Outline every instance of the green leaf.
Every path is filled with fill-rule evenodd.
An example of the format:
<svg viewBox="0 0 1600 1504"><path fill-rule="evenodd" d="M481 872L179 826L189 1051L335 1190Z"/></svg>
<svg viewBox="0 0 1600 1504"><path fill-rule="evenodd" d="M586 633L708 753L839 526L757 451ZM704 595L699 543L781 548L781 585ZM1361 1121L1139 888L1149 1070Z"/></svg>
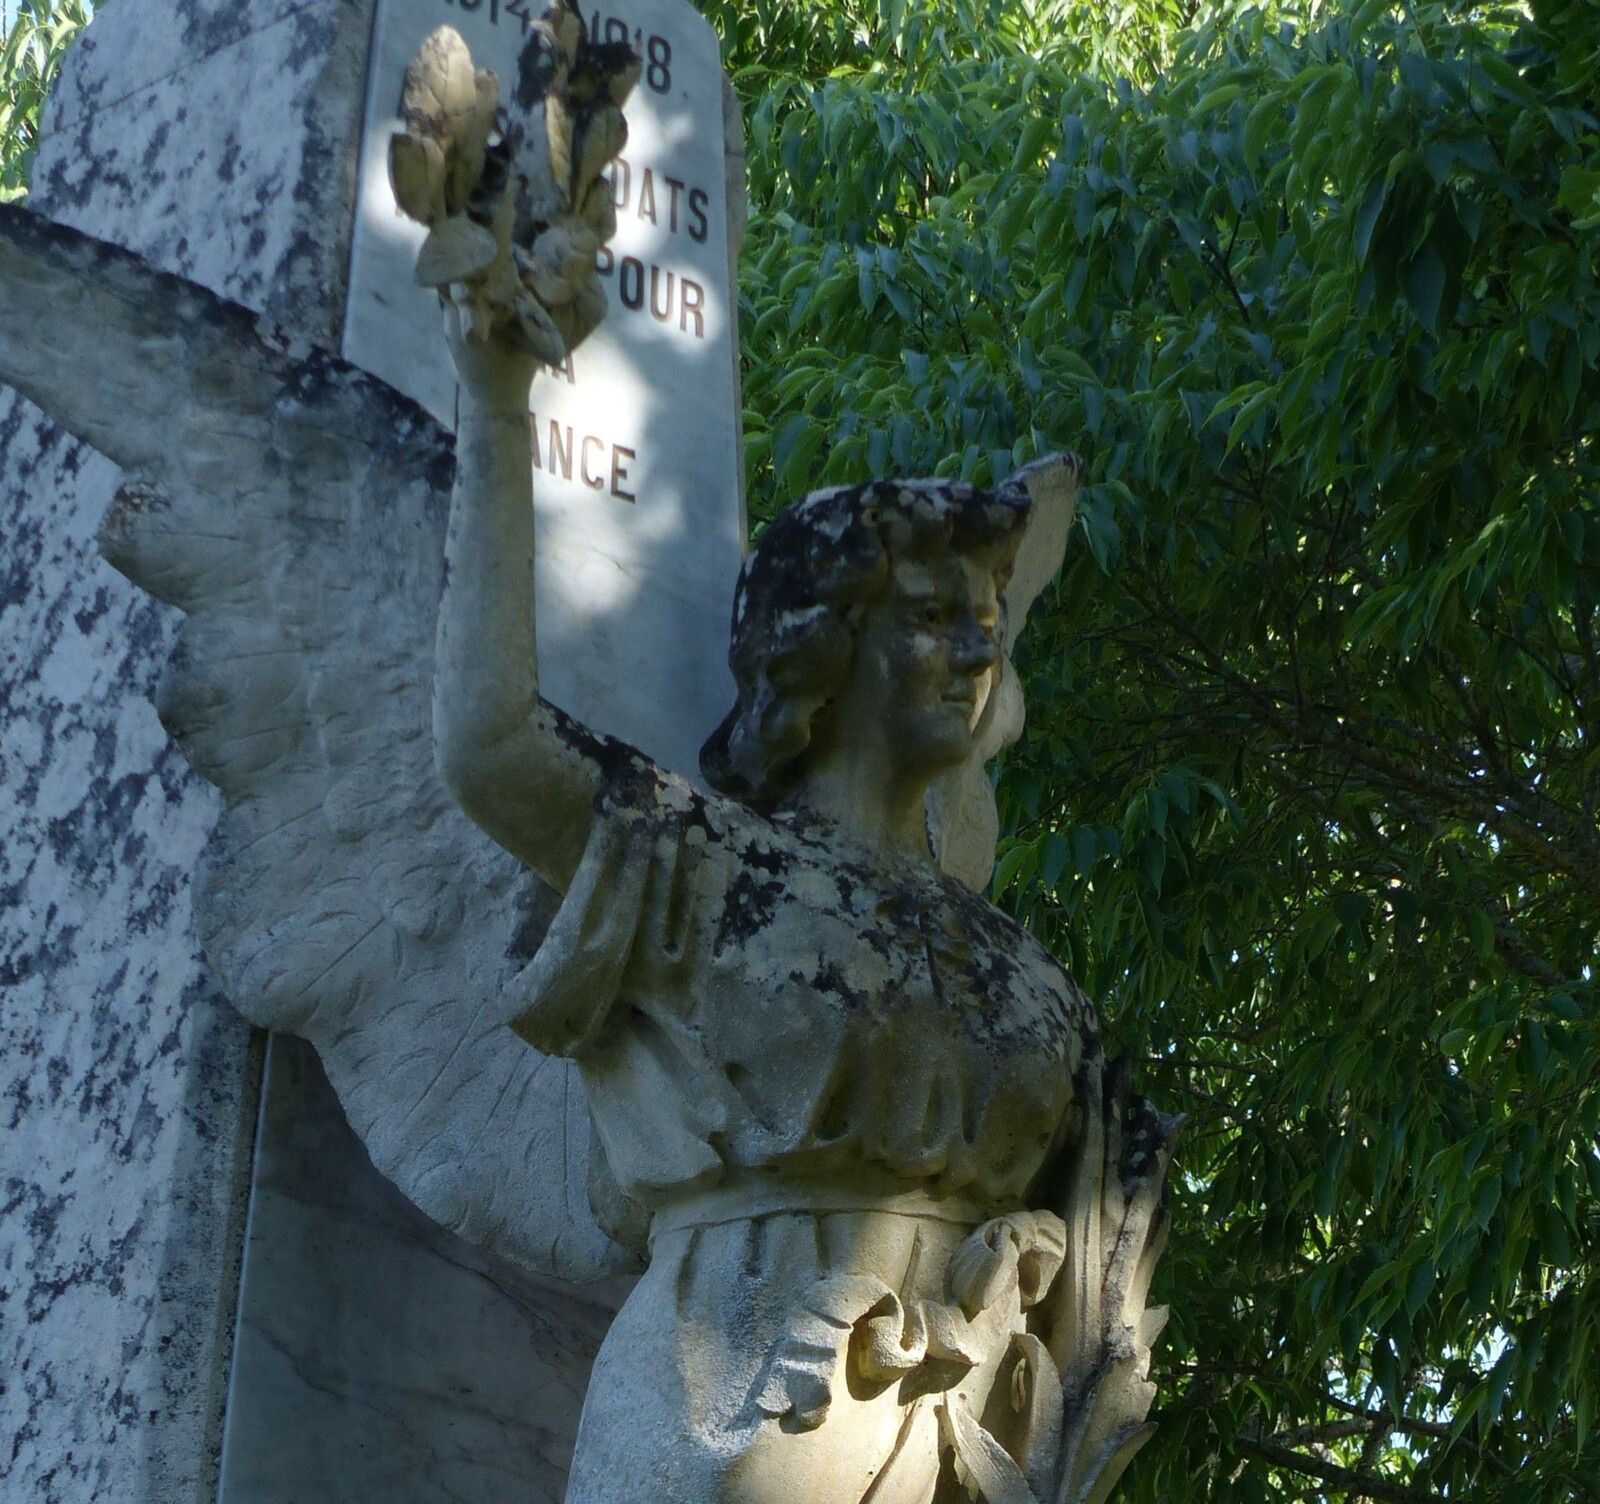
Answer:
<svg viewBox="0 0 1600 1504"><path fill-rule="evenodd" d="M1431 330L1438 331L1446 283L1446 267L1431 235L1421 246L1405 268L1403 279L1407 298L1422 323Z"/></svg>
<svg viewBox="0 0 1600 1504"><path fill-rule="evenodd" d="M1380 177L1371 182L1355 219L1353 250L1358 262L1367 260L1373 235L1386 200L1389 185L1387 178Z"/></svg>
<svg viewBox="0 0 1600 1504"><path fill-rule="evenodd" d="M1417 1262L1411 1273L1406 1289L1405 1308L1408 1318L1414 1318L1425 1303L1434 1286L1436 1275L1433 1259L1423 1258Z"/></svg>
<svg viewBox="0 0 1600 1504"><path fill-rule="evenodd" d="M1053 890L1058 886L1070 855L1070 845L1068 839L1059 832L1052 832L1046 840L1041 872L1045 887Z"/></svg>
<svg viewBox="0 0 1600 1504"><path fill-rule="evenodd" d="M1219 110L1240 97L1244 91L1244 84L1237 82L1227 82L1214 87L1200 98L1194 108L1195 117L1202 117Z"/></svg>

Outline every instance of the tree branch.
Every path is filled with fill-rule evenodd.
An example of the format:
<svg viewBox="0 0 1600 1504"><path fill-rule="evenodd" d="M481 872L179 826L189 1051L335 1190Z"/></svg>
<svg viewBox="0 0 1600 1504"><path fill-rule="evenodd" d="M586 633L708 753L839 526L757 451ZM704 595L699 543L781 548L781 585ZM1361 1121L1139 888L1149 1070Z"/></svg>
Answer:
<svg viewBox="0 0 1600 1504"><path fill-rule="evenodd" d="M1239 1449L1272 1465L1313 1477L1334 1488L1390 1504L1449 1504L1444 1498L1431 1492L1358 1472L1282 1445L1270 1439L1239 1436L1234 1440Z"/></svg>

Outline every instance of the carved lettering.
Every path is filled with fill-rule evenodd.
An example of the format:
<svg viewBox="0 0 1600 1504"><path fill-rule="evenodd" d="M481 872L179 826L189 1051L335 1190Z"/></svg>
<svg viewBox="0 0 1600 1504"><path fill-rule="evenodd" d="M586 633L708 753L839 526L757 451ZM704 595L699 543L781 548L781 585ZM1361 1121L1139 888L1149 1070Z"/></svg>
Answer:
<svg viewBox="0 0 1600 1504"><path fill-rule="evenodd" d="M642 307L644 294L644 266L636 257L626 256L621 260L618 278L619 295L624 306L629 309L636 310Z"/></svg>
<svg viewBox="0 0 1600 1504"><path fill-rule="evenodd" d="M649 311L655 321L698 339L706 338L706 291L702 284L687 275L629 256L618 259L605 247L597 255L597 272L603 277L616 276L618 300L625 309L636 312L645 309L647 282Z"/></svg>
<svg viewBox="0 0 1600 1504"><path fill-rule="evenodd" d="M605 492L618 501L634 503L632 468L637 464L637 451L633 448L553 419L541 420L538 414L530 411L528 420L532 463L535 470L569 481L573 480L575 467L579 481L591 491Z"/></svg>
<svg viewBox="0 0 1600 1504"><path fill-rule="evenodd" d="M636 171L627 158L619 156L614 163L611 176L614 203L620 215L630 213L643 222L660 226L664 197L667 229L672 234L687 233L696 243L705 243L709 235L709 194L707 190L643 165Z"/></svg>
<svg viewBox="0 0 1600 1504"><path fill-rule="evenodd" d="M680 280L680 331L693 333L694 337L704 339L705 331L703 311L705 296L703 288L697 281L683 276ZM689 327L692 318L693 330Z"/></svg>
<svg viewBox="0 0 1600 1504"><path fill-rule="evenodd" d="M668 323L673 307L675 277L669 269L663 274L662 268L652 265L650 269L650 309L652 316L659 322Z"/></svg>
<svg viewBox="0 0 1600 1504"><path fill-rule="evenodd" d="M553 419L549 422L548 466L549 473L554 474L559 469L564 479L572 480L573 430L570 425L562 426Z"/></svg>
<svg viewBox="0 0 1600 1504"><path fill-rule="evenodd" d="M617 444L612 450L610 493L615 499L632 503L636 500L635 493L623 488L623 482L630 480L628 465L637 459L636 453L633 449Z"/></svg>
<svg viewBox="0 0 1600 1504"><path fill-rule="evenodd" d="M638 26L630 27L624 18L614 15L604 15L597 8L591 15L588 24L593 43L628 44L639 54L644 64L644 82L652 92L663 94L670 91L672 84L672 46L669 39L657 33L648 33ZM483 0L458 0L466 8L473 8Z"/></svg>

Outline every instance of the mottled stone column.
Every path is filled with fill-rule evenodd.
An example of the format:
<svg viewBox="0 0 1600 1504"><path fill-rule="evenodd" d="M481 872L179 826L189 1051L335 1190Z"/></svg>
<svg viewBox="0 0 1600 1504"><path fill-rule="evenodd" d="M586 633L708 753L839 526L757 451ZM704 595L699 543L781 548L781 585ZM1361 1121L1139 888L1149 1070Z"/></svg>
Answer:
<svg viewBox="0 0 1600 1504"><path fill-rule="evenodd" d="M0 1428L5 1497L44 1503L210 1499L215 1487L263 1043L208 985L189 928L189 877L214 815L213 792L189 771L158 725L150 698L171 642L172 616L100 562L93 533L119 479L117 471L0 389L0 1133ZM371 0L117 0L70 52L47 111L32 203L38 211L130 248L337 347Z"/></svg>

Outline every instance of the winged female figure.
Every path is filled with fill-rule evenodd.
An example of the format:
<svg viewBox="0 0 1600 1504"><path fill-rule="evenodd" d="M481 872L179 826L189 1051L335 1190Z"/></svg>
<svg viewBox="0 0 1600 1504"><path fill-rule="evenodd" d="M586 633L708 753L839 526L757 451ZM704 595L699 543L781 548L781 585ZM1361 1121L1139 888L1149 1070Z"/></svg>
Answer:
<svg viewBox="0 0 1600 1504"><path fill-rule="evenodd" d="M987 490L950 481L882 480L813 493L767 527L739 579L729 646L738 699L705 746L698 784L568 717L539 696L527 394L537 363L569 354L604 311L592 259L611 227L595 181L620 144L628 59L593 52L564 2L541 22L533 78L546 103L542 191L482 79L447 36L417 76L394 174L402 202L434 224L421 275L439 287L462 396L454 443L405 399L324 353L288 349L247 315L124 254L14 210L0 211L0 375L130 472L102 539L117 568L188 614L160 706L165 724L225 799L195 905L208 956L235 1000L256 1022L311 1038L376 1164L439 1221L537 1271L577 1280L643 1267L596 1360L575 1450L569 1504L662 1499L691 1504L1084 1504L1104 1498L1149 1429L1148 1351L1165 1315L1144 1305L1166 1220L1160 1196L1174 1123L1136 1100L1102 1054L1094 1010L1051 954L959 877L952 801L1021 721L1008 652L1027 602L1058 563L1080 465L1052 457ZM47 329L68 307L95 323L93 374Z"/></svg>

